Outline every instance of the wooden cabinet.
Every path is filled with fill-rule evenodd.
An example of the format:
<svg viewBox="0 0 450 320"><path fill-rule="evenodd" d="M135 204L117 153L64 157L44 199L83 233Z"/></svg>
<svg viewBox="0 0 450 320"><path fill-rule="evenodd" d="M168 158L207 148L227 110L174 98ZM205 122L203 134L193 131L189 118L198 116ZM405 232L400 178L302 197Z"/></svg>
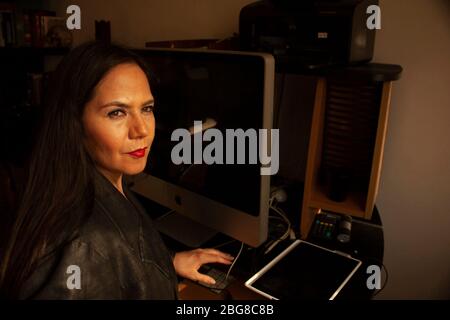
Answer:
<svg viewBox="0 0 450 320"><path fill-rule="evenodd" d="M401 66L374 64L369 64L364 66L343 68L328 71L318 78L307 161L304 193L301 216L301 238L307 237L315 215L321 210L367 219L371 219L378 191L388 119L393 81L398 79L402 71Z"/></svg>

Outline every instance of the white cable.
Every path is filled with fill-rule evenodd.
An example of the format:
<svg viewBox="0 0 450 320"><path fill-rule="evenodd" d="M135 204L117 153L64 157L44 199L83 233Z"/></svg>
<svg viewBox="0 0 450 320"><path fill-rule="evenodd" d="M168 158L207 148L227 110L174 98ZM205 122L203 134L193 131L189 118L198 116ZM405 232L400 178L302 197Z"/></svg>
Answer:
<svg viewBox="0 0 450 320"><path fill-rule="evenodd" d="M233 240L228 241L224 243L217 245L213 247L212 248L216 249L226 245L234 242L238 240L233 239Z"/></svg>
<svg viewBox="0 0 450 320"><path fill-rule="evenodd" d="M234 265L238 259L243 249L244 245L243 241L242 243L241 241L241 247L238 254L237 255L233 261L233 262L229 268L228 272L227 272L225 280L227 280L230 273Z"/></svg>
<svg viewBox="0 0 450 320"><path fill-rule="evenodd" d="M176 211L174 210L170 210L160 216L155 219L157 220L162 219L174 212Z"/></svg>
<svg viewBox="0 0 450 320"><path fill-rule="evenodd" d="M270 206L270 208L274 210L277 213L289 224L290 224L290 222L283 210L280 208L278 208L274 206Z"/></svg>
<svg viewBox="0 0 450 320"><path fill-rule="evenodd" d="M272 200L270 203L270 208L280 215L285 222L286 222L287 226L286 232L279 238L272 243L265 251L264 254L266 254L270 252L276 245L287 238L290 234L292 234L291 224L289 220L283 210L274 206L272 206Z"/></svg>
<svg viewBox="0 0 450 320"><path fill-rule="evenodd" d="M281 209L274 207L270 207L283 218L287 224L287 229L285 233L279 238L282 240L284 240L289 234L291 230L291 224L289 220L282 210L283 209Z"/></svg>
<svg viewBox="0 0 450 320"><path fill-rule="evenodd" d="M269 200L269 207L272 207L272 204L275 199L275 196L272 196Z"/></svg>

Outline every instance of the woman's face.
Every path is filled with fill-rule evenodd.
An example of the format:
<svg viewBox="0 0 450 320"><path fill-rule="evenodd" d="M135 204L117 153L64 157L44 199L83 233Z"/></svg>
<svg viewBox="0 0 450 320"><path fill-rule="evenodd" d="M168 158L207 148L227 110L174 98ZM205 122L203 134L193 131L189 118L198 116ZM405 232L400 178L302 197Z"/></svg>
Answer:
<svg viewBox="0 0 450 320"><path fill-rule="evenodd" d="M112 178L122 174L132 175L142 172L145 167L155 131L155 120L153 112L153 97L145 74L138 65L129 63L119 65L110 70L96 87L93 98L86 104L82 119L85 131L85 144L98 169ZM142 153L129 154L131 152L145 148Z"/></svg>

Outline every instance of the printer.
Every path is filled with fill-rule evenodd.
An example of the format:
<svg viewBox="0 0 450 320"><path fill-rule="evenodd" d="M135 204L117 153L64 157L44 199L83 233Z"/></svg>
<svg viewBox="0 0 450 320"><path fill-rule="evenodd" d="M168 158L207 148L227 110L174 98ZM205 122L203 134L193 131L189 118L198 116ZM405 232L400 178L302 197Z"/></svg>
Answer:
<svg viewBox="0 0 450 320"><path fill-rule="evenodd" d="M367 26L368 15L367 8L371 5L378 5L378 0L262 0L245 6L240 10L239 28L240 49L244 51L255 51L272 53L275 57L278 66L289 68L313 69L317 67L363 63L369 62L373 56L375 36L375 30L370 30Z"/></svg>

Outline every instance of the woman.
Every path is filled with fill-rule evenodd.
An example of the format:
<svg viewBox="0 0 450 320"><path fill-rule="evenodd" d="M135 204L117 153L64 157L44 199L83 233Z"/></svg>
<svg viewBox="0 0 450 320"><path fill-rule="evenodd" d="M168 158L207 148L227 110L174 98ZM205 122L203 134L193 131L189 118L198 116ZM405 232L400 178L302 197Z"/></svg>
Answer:
<svg viewBox="0 0 450 320"><path fill-rule="evenodd" d="M71 51L60 64L54 74L38 138L30 163L29 178L0 268L0 283L2 296L8 298L69 299L177 299L177 275L197 281L214 283L213 279L197 272L201 265L207 263L231 263L233 257L213 249L199 249L170 255L141 205L123 182L124 175L136 175L144 170L155 132L154 101L145 64L134 54L120 47L95 42L85 44Z"/></svg>

